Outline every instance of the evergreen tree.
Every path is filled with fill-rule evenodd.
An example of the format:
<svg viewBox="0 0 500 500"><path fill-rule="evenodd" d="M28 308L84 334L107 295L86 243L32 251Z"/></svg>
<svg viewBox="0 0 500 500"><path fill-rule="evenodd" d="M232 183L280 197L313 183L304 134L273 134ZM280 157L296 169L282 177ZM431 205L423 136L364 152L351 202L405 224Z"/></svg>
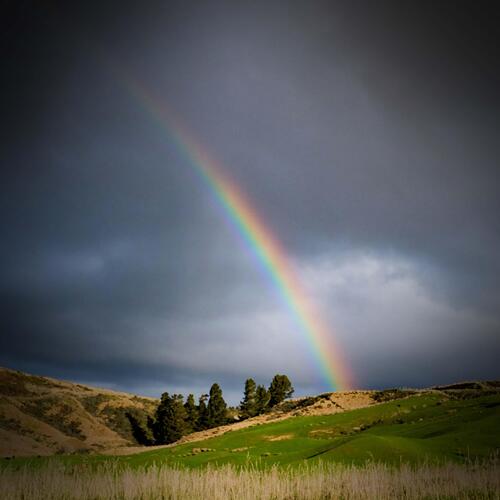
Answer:
<svg viewBox="0 0 500 500"><path fill-rule="evenodd" d="M189 433L194 431L196 427L198 418L198 410L196 406L193 394L189 394L185 403L184 408L186 412L186 432Z"/></svg>
<svg viewBox="0 0 500 500"><path fill-rule="evenodd" d="M181 438L185 431L186 412L183 405L183 396L179 394L175 394L171 396L167 393L163 393L161 400L156 412L155 423L153 427L153 431L156 444L166 444L174 442Z"/></svg>
<svg viewBox="0 0 500 500"><path fill-rule="evenodd" d="M155 435L155 427L156 423L154 418L149 415L147 417L147 428L149 433L152 437L152 444L156 444L155 441L156 440Z"/></svg>
<svg viewBox="0 0 500 500"><path fill-rule="evenodd" d="M290 381L286 375L277 374L274 377L269 388L269 393L270 397L269 404L272 407L288 398L293 394L294 390Z"/></svg>
<svg viewBox="0 0 500 500"><path fill-rule="evenodd" d="M241 416L244 418L248 418L252 417L256 415L256 382L250 378L245 381L244 397L240 404Z"/></svg>
<svg viewBox="0 0 500 500"><path fill-rule="evenodd" d="M132 434L137 443L141 445L149 446L155 443L152 435L151 430L148 425L144 425L144 419L139 416L136 410L132 409L132 410L126 413L125 415L130 423ZM148 416L146 417L149 419L152 417Z"/></svg>
<svg viewBox="0 0 500 500"><path fill-rule="evenodd" d="M210 396L208 404L208 423L209 427L214 427L225 424L227 420L227 406L223 398L221 387L215 382L210 389Z"/></svg>
<svg viewBox="0 0 500 500"><path fill-rule="evenodd" d="M196 422L195 429L197 431L205 430L209 427L208 420L208 410L206 402L208 398L208 394L204 394L199 397L198 412L198 417Z"/></svg>
<svg viewBox="0 0 500 500"><path fill-rule="evenodd" d="M256 389L255 405L255 409L256 415L262 414L265 410L269 402L269 393L263 385L258 385Z"/></svg>

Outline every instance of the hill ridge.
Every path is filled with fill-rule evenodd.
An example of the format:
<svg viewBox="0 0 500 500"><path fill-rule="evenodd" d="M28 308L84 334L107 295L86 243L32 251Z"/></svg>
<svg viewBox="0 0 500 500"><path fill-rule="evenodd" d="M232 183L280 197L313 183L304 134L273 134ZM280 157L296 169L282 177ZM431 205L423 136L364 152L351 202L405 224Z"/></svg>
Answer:
<svg viewBox="0 0 500 500"><path fill-rule="evenodd" d="M126 413L130 413L139 421L145 422L148 415L153 415L158 399L42 376L33 375L9 368L0 367L0 457L47 455L78 452L123 455L197 442L254 426L275 423L294 417L333 415L419 394L439 393L445 398L487 391L500 391L500 381L466 381L423 389L397 388L381 390L354 390L329 393L287 400L263 415L187 435L171 445L164 445L145 448L136 444Z"/></svg>
<svg viewBox="0 0 500 500"><path fill-rule="evenodd" d="M141 419L153 413L158 401L157 399L55 379L50 377L32 375L8 368L0 367L0 456L17 456L50 455L57 453L92 452L131 445L135 443L126 414L128 412Z"/></svg>

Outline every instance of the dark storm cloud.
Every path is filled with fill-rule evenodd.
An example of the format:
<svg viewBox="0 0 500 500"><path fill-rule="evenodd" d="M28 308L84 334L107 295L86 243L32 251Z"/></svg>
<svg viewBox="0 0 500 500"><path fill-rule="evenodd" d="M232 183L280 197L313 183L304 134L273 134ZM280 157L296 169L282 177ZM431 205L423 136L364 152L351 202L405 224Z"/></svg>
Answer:
<svg viewBox="0 0 500 500"><path fill-rule="evenodd" d="M258 36L237 24L220 22L200 50L211 63L194 81L197 116L193 123L205 120L211 145L220 153L229 169L244 165L236 174L269 216L281 237L300 252L309 252L323 241L328 245L332 238L346 239L354 244L399 249L448 268L452 285L448 291L455 299L472 300L461 292L472 288L481 295L476 305L493 309L499 305L494 280L498 274L496 216L500 208L497 192L499 147L498 132L494 125L499 110L498 87L499 80L491 31L495 27L488 15L468 9L394 6L381 12L374 8L353 11L343 5L321 20L322 8L311 7L309 14L316 23L296 10L282 16L279 23L274 16L258 25ZM210 121L222 111L227 119L210 128ZM227 41L237 39L236 48Z"/></svg>
<svg viewBox="0 0 500 500"><path fill-rule="evenodd" d="M497 376L494 360L499 351L499 268L498 195L500 144L496 123L500 112L497 19L487 8L457 3L378 3L324 2L294 3L152 2L147 5L33 4L22 2L6 6L2 43L2 103L3 114L0 254L2 321L0 363L33 371L152 393L166 386L199 391L216 379L234 392L249 374L268 379L276 371L289 370L302 392L314 392L314 360L302 355L308 349L277 297L185 158L119 75L129 74L162 96L251 198L282 241L334 325L360 385L422 384L465 377Z"/></svg>

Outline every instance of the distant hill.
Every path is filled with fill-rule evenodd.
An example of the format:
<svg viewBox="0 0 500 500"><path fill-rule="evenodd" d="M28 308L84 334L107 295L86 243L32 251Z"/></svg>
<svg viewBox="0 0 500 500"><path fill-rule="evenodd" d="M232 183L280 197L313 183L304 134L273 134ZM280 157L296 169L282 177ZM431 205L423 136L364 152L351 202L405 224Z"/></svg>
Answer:
<svg viewBox="0 0 500 500"><path fill-rule="evenodd" d="M35 376L0 367L0 456L20 456L49 455L60 453L99 451L107 449L128 446L135 444L127 413L134 415L138 420L145 420L147 415L153 413L158 403L156 399L143 397L61 381L45 377Z"/></svg>
<svg viewBox="0 0 500 500"><path fill-rule="evenodd" d="M171 445L146 448L137 444L127 414L131 414L138 421L145 424L148 415L153 415L159 400L43 377L26 374L22 372L0 367L0 457L16 457L75 453L100 453L118 455L139 453L149 450L176 447ZM455 409L452 402L456 400L463 401L487 396L500 397L500 382L466 382L425 389L394 389L365 391L361 390L322 394L317 396L297 398L285 401L270 411L257 417L185 436L176 444L187 446L191 443L209 440L227 434L236 435L250 427L276 425L293 417L309 418L325 416L336 419L338 414L345 414L349 422L357 410L395 401L396 407L400 407L398 400L407 400L416 397L427 396L436 402L436 415L440 415L437 407L443 403L442 410L450 402L450 412ZM486 411L497 411L496 405L490 401ZM319 439L321 425L314 439ZM405 421L398 415L395 421ZM235 446L246 451L246 446ZM292 419L300 424L301 419Z"/></svg>

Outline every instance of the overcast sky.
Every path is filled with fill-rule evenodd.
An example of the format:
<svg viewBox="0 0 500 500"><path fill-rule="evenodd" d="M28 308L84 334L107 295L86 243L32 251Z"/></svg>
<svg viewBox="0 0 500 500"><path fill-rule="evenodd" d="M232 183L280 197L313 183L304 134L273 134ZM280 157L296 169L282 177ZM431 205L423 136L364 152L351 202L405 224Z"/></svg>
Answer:
<svg viewBox="0 0 500 500"><path fill-rule="evenodd" d="M357 387L423 386L475 378L499 378L500 334L500 126L498 18L484 4L452 2L145 2L39 2L15 1L2 6L2 116L0 206L0 365L36 373L151 395L167 391L205 393L214 381L219 382L231 403L238 402L247 376L267 384L275 373L288 373L299 395L327 390L309 346L270 282L224 218L211 192L122 78L123 71L159 95L179 115L197 141L205 146L245 193L284 248L303 285L329 325L332 339L343 351Z"/></svg>

